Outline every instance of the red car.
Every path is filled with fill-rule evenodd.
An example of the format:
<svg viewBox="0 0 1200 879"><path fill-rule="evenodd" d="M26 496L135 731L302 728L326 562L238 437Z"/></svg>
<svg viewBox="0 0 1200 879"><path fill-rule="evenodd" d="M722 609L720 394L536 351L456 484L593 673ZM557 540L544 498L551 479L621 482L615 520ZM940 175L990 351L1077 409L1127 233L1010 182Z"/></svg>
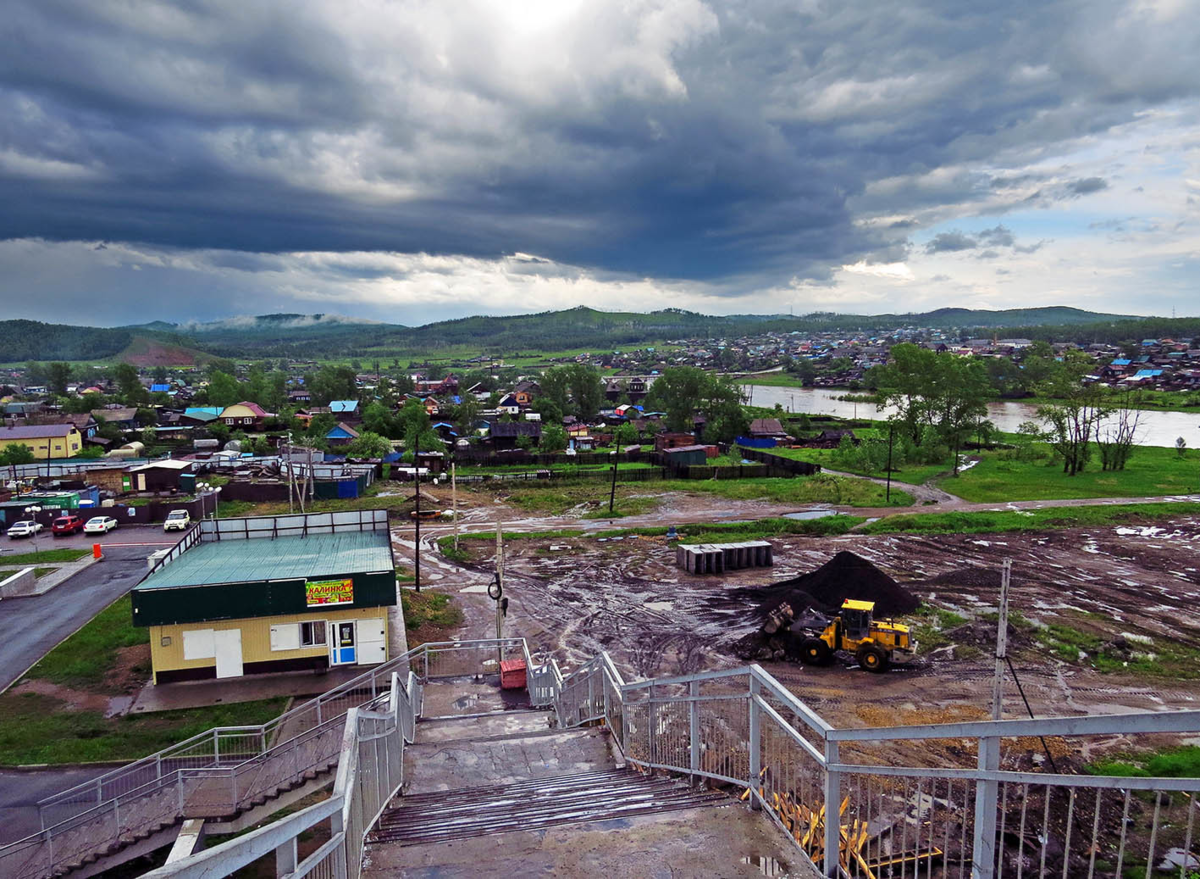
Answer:
<svg viewBox="0 0 1200 879"><path fill-rule="evenodd" d="M55 519L52 524L52 533L55 535L67 535L77 533L83 530L84 522L82 518L76 515L64 515Z"/></svg>

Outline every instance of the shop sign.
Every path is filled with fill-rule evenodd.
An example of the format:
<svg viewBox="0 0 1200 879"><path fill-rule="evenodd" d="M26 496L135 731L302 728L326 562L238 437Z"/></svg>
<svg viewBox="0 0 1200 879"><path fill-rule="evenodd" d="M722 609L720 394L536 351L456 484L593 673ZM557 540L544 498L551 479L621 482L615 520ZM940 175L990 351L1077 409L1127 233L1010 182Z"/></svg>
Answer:
<svg viewBox="0 0 1200 879"><path fill-rule="evenodd" d="M353 579L347 578L346 579L313 581L306 581L305 587L306 595L306 602L308 607L328 605L349 604L353 603Z"/></svg>

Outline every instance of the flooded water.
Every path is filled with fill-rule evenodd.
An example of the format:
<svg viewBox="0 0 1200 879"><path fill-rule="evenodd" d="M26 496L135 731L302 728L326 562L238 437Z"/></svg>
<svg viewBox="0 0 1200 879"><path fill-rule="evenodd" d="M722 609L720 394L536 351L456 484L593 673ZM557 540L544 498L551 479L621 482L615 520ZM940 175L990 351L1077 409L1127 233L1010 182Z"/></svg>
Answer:
<svg viewBox="0 0 1200 879"><path fill-rule="evenodd" d="M823 414L846 418L880 419L895 412L891 407L880 411L873 403L839 401L837 397L855 393L840 389L796 388L747 384L742 387L750 395L752 405L770 407L779 404L787 411L796 413ZM1183 436L1191 449L1200 446L1200 413L1143 411L1139 422L1138 439L1141 444L1151 446L1174 447L1176 438ZM988 404L989 418L1001 431L1016 432L1021 423L1036 419L1036 407L1024 403L1008 401Z"/></svg>

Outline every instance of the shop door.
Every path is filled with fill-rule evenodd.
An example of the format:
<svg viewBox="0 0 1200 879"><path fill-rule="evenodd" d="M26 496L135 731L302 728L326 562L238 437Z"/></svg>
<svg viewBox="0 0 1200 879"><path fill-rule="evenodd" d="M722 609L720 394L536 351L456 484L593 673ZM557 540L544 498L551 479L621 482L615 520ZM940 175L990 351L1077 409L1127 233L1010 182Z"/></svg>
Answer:
<svg viewBox="0 0 1200 879"><path fill-rule="evenodd" d="M357 659L357 649L356 626L355 621L340 621L331 623L331 665L337 665L354 664Z"/></svg>
<svg viewBox="0 0 1200 879"><path fill-rule="evenodd" d="M214 631L214 649L216 664L216 677L221 678L237 677L243 675L243 667L241 637L241 629L230 629Z"/></svg>

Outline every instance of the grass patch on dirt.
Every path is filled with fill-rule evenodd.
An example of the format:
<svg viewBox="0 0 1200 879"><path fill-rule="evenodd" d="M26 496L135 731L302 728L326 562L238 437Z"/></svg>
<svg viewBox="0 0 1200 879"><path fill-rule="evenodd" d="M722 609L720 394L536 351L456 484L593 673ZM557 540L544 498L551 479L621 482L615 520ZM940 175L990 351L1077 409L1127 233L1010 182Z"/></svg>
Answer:
<svg viewBox="0 0 1200 879"><path fill-rule="evenodd" d="M644 514L656 508L660 502L660 498L645 496L624 497L611 513L606 503L601 506L584 514L581 518L591 520L617 518Z"/></svg>
<svg viewBox="0 0 1200 879"><path fill-rule="evenodd" d="M48 563L67 563L75 561L91 553L91 549L59 548L13 555L0 555L0 563L7 565L27 566L31 564Z"/></svg>
<svg viewBox="0 0 1200 879"><path fill-rule="evenodd" d="M955 479L948 478L938 483L940 487L970 501L979 502L1106 497L1142 497L1183 494L1196 491L1198 483L1198 462L1194 452L1182 457L1172 448L1137 447L1124 470L1104 472L1100 468L1099 450L1094 450L1092 460L1084 471L1074 476L1065 475L1058 461L1028 463L1005 459L1002 453L984 452L979 462Z"/></svg>
<svg viewBox="0 0 1200 879"><path fill-rule="evenodd" d="M1035 510L1016 510L914 514L902 514L888 517L864 526L860 531L870 534L899 533L990 533L1043 530L1053 528L1100 526L1153 521L1200 513L1200 502L1161 503L1057 507Z"/></svg>
<svg viewBox="0 0 1200 879"><path fill-rule="evenodd" d="M401 590L401 600L409 649L431 642L448 640L450 635L462 625L464 617L461 609L451 595L441 592L425 591L419 593L410 589Z"/></svg>
<svg viewBox="0 0 1200 879"><path fill-rule="evenodd" d="M654 488L703 494L710 494L733 500L762 500L790 504L821 503L859 507L907 506L913 505L913 497L906 492L893 488L890 505L885 499L885 486L860 479L819 475L810 477L691 480L670 480L655 484Z"/></svg>
<svg viewBox="0 0 1200 879"><path fill-rule="evenodd" d="M149 643L149 629L135 628L132 623L131 599L127 594L104 609L80 629L51 650L26 674L26 678L44 680L74 689L90 689L102 684L109 670L113 665L121 648Z"/></svg>
<svg viewBox="0 0 1200 879"><path fill-rule="evenodd" d="M10 693L0 696L0 765L43 763L53 764L138 759L217 726L258 725L281 714L287 700L282 698L150 714L128 715L107 719L98 711L75 710L62 699L30 692Z"/></svg>
<svg viewBox="0 0 1200 879"><path fill-rule="evenodd" d="M1168 748L1153 752L1138 754L1123 754L1118 757L1101 759L1087 765L1087 771L1096 775L1109 775L1125 777L1186 778L1200 777L1200 747L1194 745Z"/></svg>

